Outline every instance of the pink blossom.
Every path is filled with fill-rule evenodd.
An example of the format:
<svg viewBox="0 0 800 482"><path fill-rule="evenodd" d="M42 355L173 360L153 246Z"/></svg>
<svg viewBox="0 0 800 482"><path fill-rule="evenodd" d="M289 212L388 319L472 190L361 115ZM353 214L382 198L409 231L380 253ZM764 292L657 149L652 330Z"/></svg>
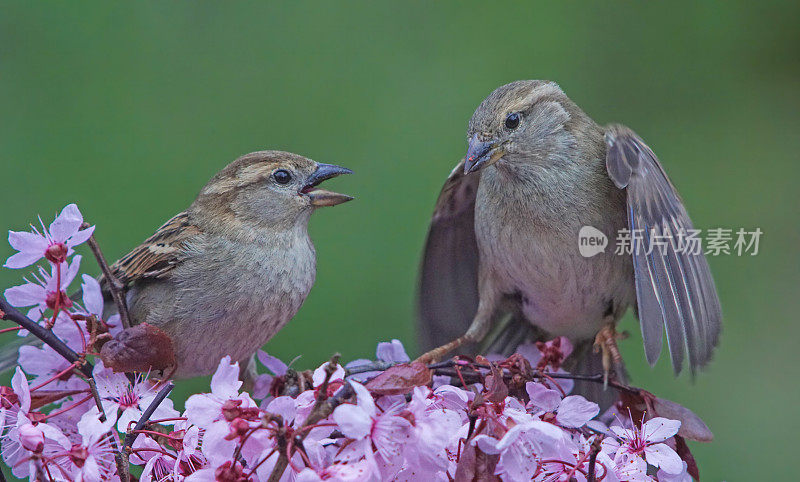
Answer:
<svg viewBox="0 0 800 482"><path fill-rule="evenodd" d="M133 452L130 459L132 463L139 465L144 464L140 480L144 482L174 480L178 479L177 474L178 467L176 463L177 457L174 451L168 450L160 445L150 437L145 435L140 435L136 440L132 446Z"/></svg>
<svg viewBox="0 0 800 482"><path fill-rule="evenodd" d="M313 371L312 380L315 388L321 386L325 379L327 375L326 370L330 363L331 362L326 362ZM341 365L337 365L330 378L328 382L341 381L344 379L345 374L345 370Z"/></svg>
<svg viewBox="0 0 800 482"><path fill-rule="evenodd" d="M402 343L398 339L394 339L389 342L383 342L379 343L376 349L376 355L377 359L386 362L405 363L410 361L410 358L407 354Z"/></svg>
<svg viewBox="0 0 800 482"><path fill-rule="evenodd" d="M609 427L619 438L621 442L616 451L615 462L620 463L629 462L631 458L643 456L647 463L661 469L670 474L679 474L682 469L682 463L680 457L664 441L676 434L680 428L681 422L660 417L656 417L643 423L640 428L627 429L616 426ZM614 444L611 440L607 442L608 451L614 451Z"/></svg>
<svg viewBox="0 0 800 482"><path fill-rule="evenodd" d="M31 398L27 378L18 366L12 379L12 387L18 402L11 410L7 410L4 419L4 423L8 429L3 436L2 451L2 456L7 465L12 467L12 473L19 478L27 477L36 470L35 460L42 457L50 457L69 448L71 444L67 438L57 427L46 423L34 423L30 416Z"/></svg>
<svg viewBox="0 0 800 482"><path fill-rule="evenodd" d="M410 357L407 354L401 341L394 339L389 342L379 342L376 351L376 357L378 361L389 363L405 363L410 361ZM379 370L353 374L350 379L360 382L364 382L380 374ZM370 360L364 359L358 359L350 362L346 365L346 369L353 369L361 366L370 365L374 362Z"/></svg>
<svg viewBox="0 0 800 482"><path fill-rule="evenodd" d="M78 429L82 439L81 444L74 444L71 448L68 455L70 461L74 466L73 478L77 481L90 482L98 482L109 480L116 471L114 452L109 431L113 429L114 421L110 419L102 422L90 412L83 416L78 424Z"/></svg>
<svg viewBox="0 0 800 482"><path fill-rule="evenodd" d="M253 391L253 397L257 399L265 399L269 397L273 382L275 378L284 376L288 370L288 366L279 359L266 353L262 350L257 351L257 358L271 373L262 374L257 377Z"/></svg>
<svg viewBox="0 0 800 482"><path fill-rule="evenodd" d="M536 472L540 460L550 458L561 459L570 456L564 445L564 432L550 423L534 420L526 423L515 425L499 440L486 435L477 435L472 442L485 453L501 455L495 471L498 475L502 474L510 480L530 480Z"/></svg>
<svg viewBox="0 0 800 482"><path fill-rule="evenodd" d="M407 406L413 417L414 422L411 428L412 436L412 442L405 445L404 457L406 466L411 466L424 473L446 472L452 466L448 451L453 444L457 445L460 437L460 430L467 420L461 415L465 413L466 403L461 397L466 395L460 390L455 387L449 387L456 391L437 389L438 393L431 393L427 387L415 387L411 401ZM445 408L452 405L455 409Z"/></svg>
<svg viewBox="0 0 800 482"><path fill-rule="evenodd" d="M692 477L688 473L688 467L686 462L682 461L682 469L679 473L675 474L668 473L663 469L659 469L656 477L659 482L692 482Z"/></svg>
<svg viewBox="0 0 800 482"><path fill-rule="evenodd" d="M123 373L115 373L110 369L105 368L99 359L93 371L97 387L106 416L110 419L114 419L117 423L117 429L122 432L126 431L129 424L137 422L144 412L158 393L152 382L139 377L132 384ZM167 398L157 407L152 417L157 419L177 417L179 413L174 409L172 400ZM168 421L163 423L167 425L174 423ZM123 412L118 415L119 410Z"/></svg>
<svg viewBox="0 0 800 482"><path fill-rule="evenodd" d="M57 454L62 452L71 446L69 440L55 427L46 423L34 423L21 411L17 413L15 425L3 436L2 456L7 465L12 468L12 472L15 477L24 478L36 473L36 465L37 461L52 459Z"/></svg>
<svg viewBox="0 0 800 482"><path fill-rule="evenodd" d="M42 223L42 233L32 226L32 232L21 232L9 231L8 243L18 252L8 258L4 267L17 269L29 266L44 257L53 263L59 263L65 261L73 252L74 247L86 241L94 231L94 226L81 230L83 219L82 215L75 204L68 204L50 225L48 230Z"/></svg>
<svg viewBox="0 0 800 482"><path fill-rule="evenodd" d="M568 374L561 366L561 363L570 355L573 349L572 345L566 337L560 337L547 342L527 343L518 346L515 352L526 358L533 367L550 373L559 374ZM557 383L565 393L570 393L574 387L574 381L569 379L557 379Z"/></svg>
<svg viewBox="0 0 800 482"><path fill-rule="evenodd" d="M56 305L63 309L71 307L73 303L66 294L66 290L77 274L80 267L81 256L77 255L71 262L62 262L57 266L53 265L50 272L39 266L38 275L33 275L33 281L28 281L24 284L6 289L4 294L10 305L17 307L33 306L40 312L50 309L55 309ZM60 268L60 281L57 273Z"/></svg>
<svg viewBox="0 0 800 482"><path fill-rule="evenodd" d="M578 428L584 425L599 414L599 407L596 403L588 401L583 397L579 395L572 395L562 398L559 391L546 388L543 384L535 382L527 382L526 389L530 398L529 406L541 408L544 412L552 412L556 414L556 420L559 425L569 428Z"/></svg>
<svg viewBox="0 0 800 482"><path fill-rule="evenodd" d="M260 424L259 411L255 403L247 393L238 393L242 383L239 379L239 363L230 363L230 357L225 356L221 361L211 381L211 393L192 395L186 402L186 416L189 422L204 430L202 449L203 453L213 467L218 467L230 460L238 442L238 435L234 437L240 430L252 428ZM255 449L256 442L265 443L262 430L255 438L248 449ZM246 456L251 455L252 450L248 450Z"/></svg>
<svg viewBox="0 0 800 482"><path fill-rule="evenodd" d="M333 418L342 433L348 437L360 442L359 446L363 451L368 460L373 457L373 445L384 461L391 461L402 453L403 446L411 440L410 422L406 419L397 415L402 409L402 405L397 405L379 414L374 401L367 388L357 382L350 381L357 396L357 405L345 404L337 407L333 414Z"/></svg>

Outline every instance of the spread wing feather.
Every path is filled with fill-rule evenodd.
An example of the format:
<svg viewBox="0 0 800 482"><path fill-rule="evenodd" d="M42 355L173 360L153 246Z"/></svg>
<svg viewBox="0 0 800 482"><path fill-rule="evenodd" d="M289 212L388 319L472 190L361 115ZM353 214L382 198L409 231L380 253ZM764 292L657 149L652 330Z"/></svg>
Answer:
<svg viewBox="0 0 800 482"><path fill-rule="evenodd" d="M140 245L112 265L111 269L114 274L124 285L129 286L139 280L152 280L165 278L185 257L186 242L201 233L200 229L189 222L189 217L186 212L182 212L170 219ZM105 279L100 279L101 285L105 285Z"/></svg>
<svg viewBox="0 0 800 482"><path fill-rule="evenodd" d="M429 230L422 262L418 299L418 332L420 347L426 351L444 344L464 334L470 326L478 306L478 250L474 227L474 210L477 189L480 177L477 173L467 176L463 174L464 161L462 159L447 179L438 198ZM464 351L471 351L472 347L466 347Z"/></svg>
<svg viewBox="0 0 800 482"><path fill-rule="evenodd" d="M702 252L693 252L683 237L693 232L693 225L677 193L652 150L632 131L624 126L612 125L606 131L607 152L606 161L608 174L617 187L626 189L629 226L632 233L631 247L634 265L638 312L648 361L653 365L659 357L662 345L662 331L666 329L667 339L674 370L680 372L686 354L691 372L709 362L721 328L721 310L714 283L707 261Z"/></svg>

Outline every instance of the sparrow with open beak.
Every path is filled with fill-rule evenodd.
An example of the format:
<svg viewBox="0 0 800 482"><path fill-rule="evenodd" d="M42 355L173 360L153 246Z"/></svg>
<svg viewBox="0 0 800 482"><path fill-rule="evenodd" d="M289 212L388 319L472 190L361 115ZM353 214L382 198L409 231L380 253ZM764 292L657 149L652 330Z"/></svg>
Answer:
<svg viewBox="0 0 800 482"><path fill-rule="evenodd" d="M262 151L248 154L232 162L209 181L188 209L169 220L141 245L112 265L112 273L123 284L133 327L102 346L101 357L119 371L154 369L182 378L211 374L225 355L240 361L245 380L254 374L253 354L282 328L298 311L314 283L316 255L307 231L309 217L317 207L333 206L349 201L352 197L318 188L321 182L352 171L343 167L320 163L292 153L277 151ZM161 350L157 343L167 336L171 350ZM139 330L145 322L161 336L153 338L153 331Z"/></svg>
<svg viewBox="0 0 800 482"><path fill-rule="evenodd" d="M635 308L641 325L647 360L653 365L660 355L664 328L676 374L687 356L691 371L708 363L720 331L722 312L706 258L669 243L663 253L651 235L671 233L676 238L692 230L692 224L677 193L651 149L632 130L619 125L599 126L571 101L555 83L546 81L519 81L498 88L480 104L469 123L467 155L452 172L442 190L433 215L423 261L419 294L419 331L422 347L433 350L420 358L431 360L465 345L474 347L502 317L507 324L493 349L512 350L535 329L540 337L567 336L576 344L577 372L595 374L617 363L622 377L614 327L630 305ZM632 236L631 253L616 254L613 248L586 258L579 253L579 230L590 225L614 240L625 229L642 236ZM591 353L593 341L603 349L602 356Z"/></svg>

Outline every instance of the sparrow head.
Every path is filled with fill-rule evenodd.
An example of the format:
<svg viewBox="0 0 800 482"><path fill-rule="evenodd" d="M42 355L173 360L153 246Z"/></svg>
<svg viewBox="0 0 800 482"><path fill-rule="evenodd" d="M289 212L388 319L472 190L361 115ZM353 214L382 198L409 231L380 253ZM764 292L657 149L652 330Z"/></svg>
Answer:
<svg viewBox="0 0 800 482"><path fill-rule="evenodd" d="M539 80L515 81L497 88L478 106L469 123L468 134L469 145L465 163L465 174L477 171L501 160L520 161L538 160L545 163L550 155L573 140L565 126L576 114L585 117L578 107L569 99L555 82Z"/></svg>
<svg viewBox="0 0 800 482"><path fill-rule="evenodd" d="M296 154L280 151L257 151L238 158L214 176L201 191L192 207L215 213L218 220L231 219L258 225L294 225L298 219L307 219L309 214L317 207L332 206L352 200L351 196L320 189L319 183L342 174L352 174L351 170L331 164L320 163Z"/></svg>

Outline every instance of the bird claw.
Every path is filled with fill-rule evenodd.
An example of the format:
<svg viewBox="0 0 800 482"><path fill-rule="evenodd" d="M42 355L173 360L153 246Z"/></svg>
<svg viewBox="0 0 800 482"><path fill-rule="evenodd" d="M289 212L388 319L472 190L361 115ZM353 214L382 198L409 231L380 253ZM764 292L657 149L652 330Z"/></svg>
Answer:
<svg viewBox="0 0 800 482"><path fill-rule="evenodd" d="M622 366L623 361L616 341L628 338L628 332L622 332L620 333L616 331L615 324L612 322L605 325L597 334L593 345L595 353L602 352L602 361L604 372L604 389L607 388L610 376L611 370Z"/></svg>

